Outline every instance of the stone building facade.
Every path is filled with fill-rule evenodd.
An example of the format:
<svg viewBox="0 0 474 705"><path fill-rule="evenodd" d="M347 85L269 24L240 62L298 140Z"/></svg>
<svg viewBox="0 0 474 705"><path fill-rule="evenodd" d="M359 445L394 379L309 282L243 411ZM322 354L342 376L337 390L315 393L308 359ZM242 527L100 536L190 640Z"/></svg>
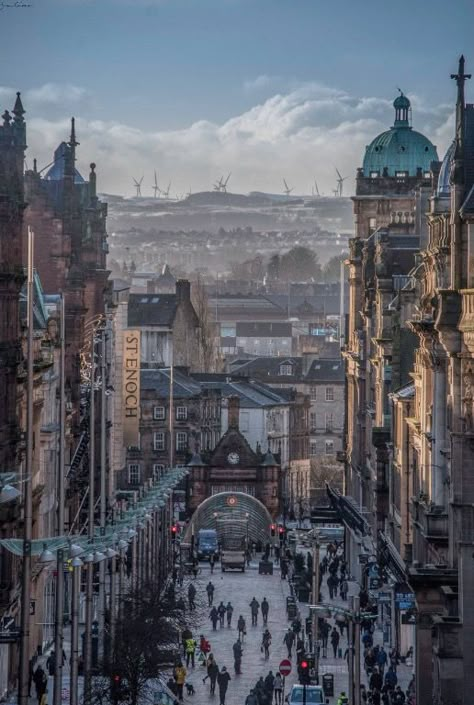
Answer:
<svg viewBox="0 0 474 705"><path fill-rule="evenodd" d="M228 428L213 451L208 454L195 454L188 466L191 471L189 478L189 494L188 507L192 512L207 498L222 492L242 492L255 498L261 502L272 517L276 517L280 509L281 485L281 474L279 462L269 450L266 454L258 450L253 450L239 429L240 401L238 397L231 397L228 402Z"/></svg>
<svg viewBox="0 0 474 705"><path fill-rule="evenodd" d="M474 106L464 101L466 75L462 56L457 73L452 76L457 85L455 138L442 163L420 164L420 140L407 163L407 179L413 178L411 200L403 211L398 202L393 208L414 215L402 219L403 235L397 218L388 215L388 222L373 221L374 200L368 210L364 182L371 174L359 173L355 203L357 237L351 242L350 267L350 321L346 352L348 392L346 462L347 498L331 495L346 521L351 552L351 569L364 577L357 560L358 552L376 552L382 576L393 581L392 643L403 652L413 645L417 703L421 705L459 705L470 702L474 683L474 621L472 603L474 530L472 521L474 450L473 435L474 393L474 335ZM385 197L389 214L398 188L396 175ZM397 600L398 589L408 594L405 604ZM414 619L407 620L407 605L411 605ZM413 246L410 255L406 248L410 236ZM374 141L375 146L385 146L386 140Z"/></svg>

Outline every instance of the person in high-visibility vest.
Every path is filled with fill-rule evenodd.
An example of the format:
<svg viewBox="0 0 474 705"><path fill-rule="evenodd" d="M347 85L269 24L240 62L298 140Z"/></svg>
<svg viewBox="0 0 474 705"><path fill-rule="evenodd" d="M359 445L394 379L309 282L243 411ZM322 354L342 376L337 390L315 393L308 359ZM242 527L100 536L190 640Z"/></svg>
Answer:
<svg viewBox="0 0 474 705"><path fill-rule="evenodd" d="M337 701L337 705L348 705L348 699L344 691L342 691Z"/></svg>

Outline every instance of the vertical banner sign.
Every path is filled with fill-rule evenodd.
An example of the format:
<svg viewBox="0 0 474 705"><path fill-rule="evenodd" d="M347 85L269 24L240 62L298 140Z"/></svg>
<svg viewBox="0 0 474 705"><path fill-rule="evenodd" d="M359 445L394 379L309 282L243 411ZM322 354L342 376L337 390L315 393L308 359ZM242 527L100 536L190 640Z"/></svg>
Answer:
<svg viewBox="0 0 474 705"><path fill-rule="evenodd" d="M123 379L124 428L123 430L124 440L124 446L139 446L139 419L140 397L140 330L125 330L124 336Z"/></svg>

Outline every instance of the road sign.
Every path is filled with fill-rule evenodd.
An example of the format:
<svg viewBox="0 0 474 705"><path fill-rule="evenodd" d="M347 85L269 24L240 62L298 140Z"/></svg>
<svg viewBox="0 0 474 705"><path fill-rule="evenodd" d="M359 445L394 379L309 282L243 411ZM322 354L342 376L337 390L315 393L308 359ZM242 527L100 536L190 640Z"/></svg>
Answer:
<svg viewBox="0 0 474 705"><path fill-rule="evenodd" d="M280 662L279 669L280 674L284 677L288 677L291 673L292 667L291 661L289 659L285 659Z"/></svg>

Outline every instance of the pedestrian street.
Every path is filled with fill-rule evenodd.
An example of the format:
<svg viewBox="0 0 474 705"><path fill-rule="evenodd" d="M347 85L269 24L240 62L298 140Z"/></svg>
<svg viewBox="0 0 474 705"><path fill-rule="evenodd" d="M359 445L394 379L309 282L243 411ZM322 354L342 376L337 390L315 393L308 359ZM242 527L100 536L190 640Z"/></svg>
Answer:
<svg viewBox="0 0 474 705"><path fill-rule="evenodd" d="M226 604L230 600L234 608L231 628L217 626L217 630L213 632L211 622L208 618L200 629L194 629L194 637L199 641L200 633L210 640L212 652L220 669L225 665L232 679L229 685L226 697L226 705L243 705L246 697L261 675L265 677L271 669L275 675L281 660L287 657L287 651L283 641L283 636L288 626L286 615L286 598L289 593L288 582L281 579L279 569L275 566L274 575L258 575L258 561L254 560L245 573L229 571L221 573L219 563L211 576L209 564L201 563L201 572L196 583L199 598L207 605L206 586L210 579L215 586L214 605L218 606L221 600ZM219 705L218 688L214 697L209 694L209 679L204 686L202 680L206 673L205 668L196 660L195 668L189 668L186 681L193 684L197 694L193 696L184 695L184 703L199 705L209 703ZM264 629L261 612L259 610L257 626L252 626L251 612L249 604L254 596L260 604L265 596L269 603L268 628L272 635L269 660L265 660L264 655L261 651L261 642ZM237 623L240 614L246 621L247 634L244 638L241 675L234 674L234 661L232 647L238 636ZM297 682L296 666L287 680L287 686ZM210 611L210 608L203 611L205 621Z"/></svg>

